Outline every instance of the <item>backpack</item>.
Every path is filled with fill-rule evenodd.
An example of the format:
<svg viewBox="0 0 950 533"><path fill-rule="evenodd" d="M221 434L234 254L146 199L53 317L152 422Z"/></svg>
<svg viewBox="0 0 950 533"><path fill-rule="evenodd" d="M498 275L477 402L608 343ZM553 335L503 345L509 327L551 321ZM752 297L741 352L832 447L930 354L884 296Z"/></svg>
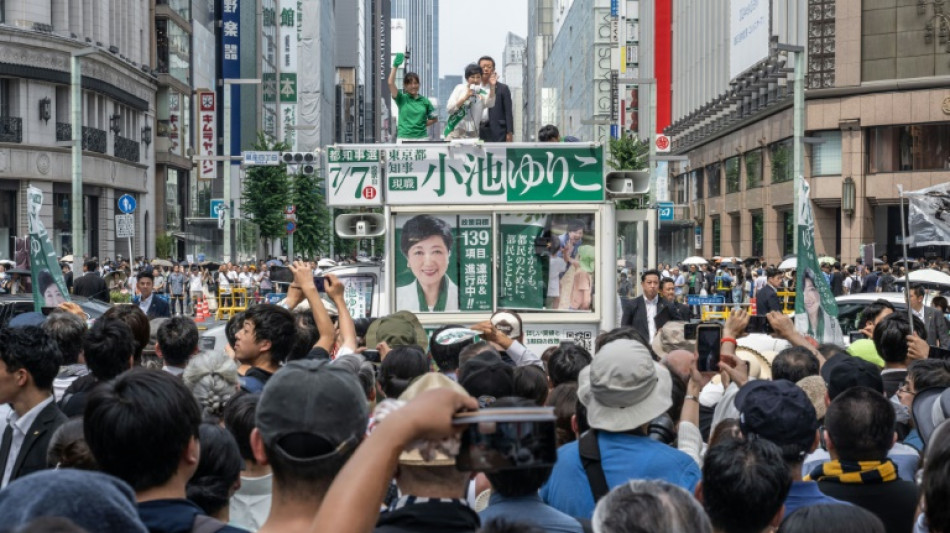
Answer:
<svg viewBox="0 0 950 533"><path fill-rule="evenodd" d="M850 294L854 294L862 292L862 285L860 277L858 275L854 275L850 277L852 281L850 288Z"/></svg>
<svg viewBox="0 0 950 533"><path fill-rule="evenodd" d="M881 292L895 292L896 289L895 284L895 280L894 276L888 274L880 278L879 283L879 287L881 288Z"/></svg>
<svg viewBox="0 0 950 533"><path fill-rule="evenodd" d="M239 379L241 389L251 394L262 393L264 386L264 382L261 380L253 376L241 376Z"/></svg>

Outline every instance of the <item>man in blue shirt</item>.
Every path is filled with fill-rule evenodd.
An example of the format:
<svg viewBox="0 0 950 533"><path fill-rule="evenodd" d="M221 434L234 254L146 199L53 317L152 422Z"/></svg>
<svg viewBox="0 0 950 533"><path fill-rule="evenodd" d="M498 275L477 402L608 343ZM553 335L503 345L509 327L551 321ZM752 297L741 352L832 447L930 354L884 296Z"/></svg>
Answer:
<svg viewBox="0 0 950 533"><path fill-rule="evenodd" d="M819 425L816 412L806 393L791 381L782 379L774 381L759 380L747 383L737 393L735 403L740 412L740 429L746 438L759 438L771 441L780 448L783 460L792 479L792 484L784 503L786 516L801 507L819 504L838 504L843 503L821 493L816 482L802 481L802 467L805 457L816 449L819 443L818 432Z"/></svg>
<svg viewBox="0 0 950 533"><path fill-rule="evenodd" d="M577 518L590 519L595 506L594 490L588 477L591 465L586 471L580 453L579 442L593 442L599 452L599 461L595 468L600 468L608 490L633 479L662 479L692 492L701 475L698 465L685 453L648 437L647 430L650 422L667 411L672 405L671 393L672 383L668 370L653 360L646 346L636 340L620 339L608 343L599 350L592 363L581 371L578 380L578 398L587 410L588 423L592 429L577 441L566 444L558 450L558 458L550 478L540 491L544 502L562 512Z"/></svg>

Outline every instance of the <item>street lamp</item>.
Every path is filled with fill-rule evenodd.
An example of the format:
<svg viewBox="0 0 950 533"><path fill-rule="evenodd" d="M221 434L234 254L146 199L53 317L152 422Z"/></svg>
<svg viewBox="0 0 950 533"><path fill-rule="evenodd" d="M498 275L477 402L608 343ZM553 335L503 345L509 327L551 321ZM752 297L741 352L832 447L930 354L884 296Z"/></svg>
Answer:
<svg viewBox="0 0 950 533"><path fill-rule="evenodd" d="M71 91L70 105L72 126L71 131L72 178L71 197L71 225L73 249L73 271L75 277L81 275L84 246L83 240L82 197L82 106L81 69L80 58L98 52L97 48L87 47L82 49L72 51L70 55Z"/></svg>
<svg viewBox="0 0 950 533"><path fill-rule="evenodd" d="M803 46L778 43L773 43L773 49L777 51L784 51L795 55L794 74L793 119L793 181L794 195L793 212L795 228L793 235L793 253L798 254L798 218L800 211L799 202L803 200L799 197L803 179L804 157L805 102L804 95L805 61L805 50Z"/></svg>
<svg viewBox="0 0 950 533"><path fill-rule="evenodd" d="M232 215L230 210L231 194L231 168L232 164L230 160L231 152L231 85L258 85L262 83L261 79L233 78L220 80L223 87L224 119L224 153L227 158L224 162L223 183L223 195L225 199L223 210L224 214L223 221L224 225L223 232L224 243L223 248L223 263L231 260L231 221Z"/></svg>

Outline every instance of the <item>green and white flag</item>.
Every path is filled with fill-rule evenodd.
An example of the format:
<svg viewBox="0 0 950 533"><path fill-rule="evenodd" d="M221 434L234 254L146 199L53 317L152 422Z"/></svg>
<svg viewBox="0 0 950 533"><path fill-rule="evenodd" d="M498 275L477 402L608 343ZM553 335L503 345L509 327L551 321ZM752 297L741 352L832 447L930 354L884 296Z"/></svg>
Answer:
<svg viewBox="0 0 950 533"><path fill-rule="evenodd" d="M55 253L47 231L40 218L40 212L43 202L43 193L39 188L29 187L27 192L30 257L30 267L32 279L32 288L35 311L39 312L44 307L53 307L69 300L69 294Z"/></svg>
<svg viewBox="0 0 950 533"><path fill-rule="evenodd" d="M821 343L833 343L841 345L843 341L841 328L838 319L838 308L829 283L821 270L815 250L814 237L815 233L814 220L809 199L809 186L801 176L797 181L800 185L797 209L797 226L798 238L795 310L795 324L798 331L809 335Z"/></svg>

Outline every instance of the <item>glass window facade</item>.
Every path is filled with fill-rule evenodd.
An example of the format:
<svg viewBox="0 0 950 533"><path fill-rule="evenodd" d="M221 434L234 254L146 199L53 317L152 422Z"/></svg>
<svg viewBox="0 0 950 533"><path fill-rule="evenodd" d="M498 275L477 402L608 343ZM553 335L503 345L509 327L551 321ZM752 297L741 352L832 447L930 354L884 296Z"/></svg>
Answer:
<svg viewBox="0 0 950 533"><path fill-rule="evenodd" d="M166 5L170 7L170 9L186 20L191 20L191 0L156 0L156 5Z"/></svg>
<svg viewBox="0 0 950 533"><path fill-rule="evenodd" d="M747 189L758 188L762 186L763 178L763 149L758 149L745 153L745 162L747 178Z"/></svg>
<svg viewBox="0 0 950 533"><path fill-rule="evenodd" d="M714 163L705 167L706 180L708 186L707 193L707 197L711 198L720 196L722 194L721 185L722 180L720 171L721 163Z"/></svg>
<svg viewBox="0 0 950 533"><path fill-rule="evenodd" d="M867 129L868 173L932 170L950 170L950 123L934 124L876 127Z"/></svg>
<svg viewBox="0 0 950 533"><path fill-rule="evenodd" d="M725 161L725 168L726 190L727 194L740 192L740 156L736 156L730 158Z"/></svg>
<svg viewBox="0 0 950 533"><path fill-rule="evenodd" d="M53 193L53 233L52 237L54 250L61 256L74 253L73 246L71 218L71 193ZM91 231L98 227L99 220L98 203L98 197L83 195L83 236L85 249L82 253L91 255L96 255L98 248L98 231Z"/></svg>
<svg viewBox="0 0 950 533"><path fill-rule="evenodd" d="M162 19L156 19L157 67L157 72L169 74L183 83L190 85L190 66L191 60L190 37L184 29L173 21Z"/></svg>
<svg viewBox="0 0 950 533"><path fill-rule="evenodd" d="M793 180L793 152L792 139L789 138L770 145L771 171L771 183L780 183Z"/></svg>
<svg viewBox="0 0 950 533"><path fill-rule="evenodd" d="M841 130L825 131L812 133L811 137L816 137L821 139L821 143L811 145L812 161L812 176L819 176L840 175L842 163Z"/></svg>
<svg viewBox="0 0 950 533"><path fill-rule="evenodd" d="M764 256L764 215L762 211L754 211L751 213L752 233L752 255L755 257L760 257Z"/></svg>
<svg viewBox="0 0 950 533"><path fill-rule="evenodd" d="M792 254L794 250L794 215L792 211L783 211L781 214L783 236L782 243L782 253L783 257Z"/></svg>

